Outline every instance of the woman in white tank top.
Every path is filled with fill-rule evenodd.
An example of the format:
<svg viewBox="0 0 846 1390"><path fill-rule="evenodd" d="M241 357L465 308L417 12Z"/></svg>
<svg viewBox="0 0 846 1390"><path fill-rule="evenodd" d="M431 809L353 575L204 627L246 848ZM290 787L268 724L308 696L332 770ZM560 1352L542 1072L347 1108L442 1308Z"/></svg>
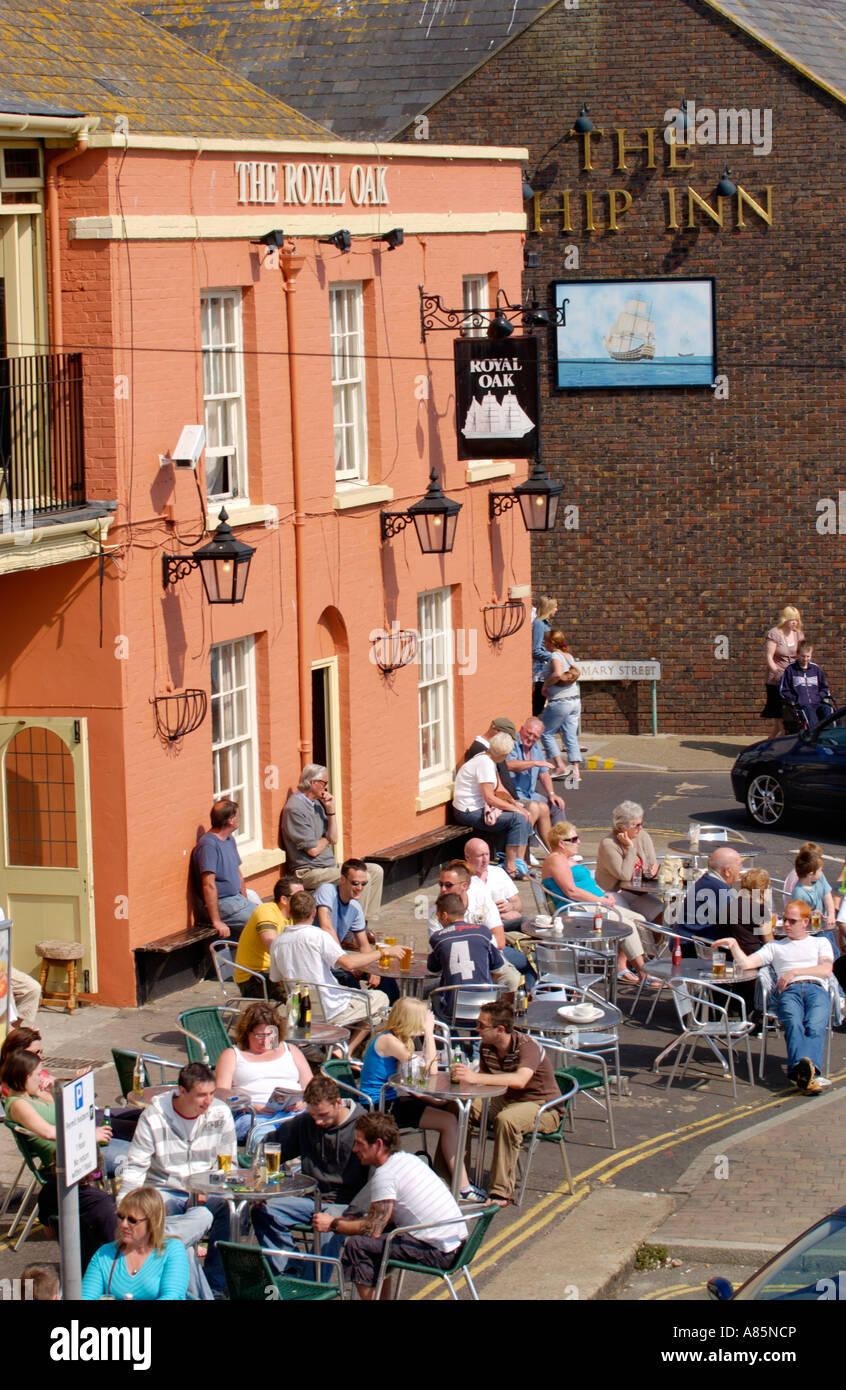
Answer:
<svg viewBox="0 0 846 1390"><path fill-rule="evenodd" d="M299 1048L284 1043L287 1022L272 1004L257 1001L241 1014L236 1025L234 1046L224 1051L218 1060L215 1073L216 1085L223 1090L238 1090L246 1093L255 1109L264 1116L284 1115L304 1108L301 1094L311 1079L311 1070ZM247 1113L235 1116L237 1137L243 1140L250 1127L253 1118ZM278 1086L294 1093L284 1102L269 1104L269 1098Z"/></svg>

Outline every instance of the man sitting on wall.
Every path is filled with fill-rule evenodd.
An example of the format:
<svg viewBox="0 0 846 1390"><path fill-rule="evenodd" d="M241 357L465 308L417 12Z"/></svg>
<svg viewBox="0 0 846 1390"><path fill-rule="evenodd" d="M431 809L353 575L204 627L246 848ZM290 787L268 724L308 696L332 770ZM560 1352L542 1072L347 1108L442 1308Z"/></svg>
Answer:
<svg viewBox="0 0 846 1390"><path fill-rule="evenodd" d="M221 938L238 938L257 905L246 897L244 883L240 870L241 859L234 840L239 821L239 803L225 798L215 803L211 811L211 827L198 841L191 857L191 874L195 897L195 922L211 924Z"/></svg>
<svg viewBox="0 0 846 1390"><path fill-rule="evenodd" d="M312 891L321 884L337 882L341 873L334 850L338 835L334 798L328 789L327 768L309 763L302 770L297 790L291 793L281 813L279 831L279 846L286 851L289 871L296 873L307 890ZM367 921L377 921L380 913L384 875L381 866L367 861L368 880L361 899L361 907Z"/></svg>

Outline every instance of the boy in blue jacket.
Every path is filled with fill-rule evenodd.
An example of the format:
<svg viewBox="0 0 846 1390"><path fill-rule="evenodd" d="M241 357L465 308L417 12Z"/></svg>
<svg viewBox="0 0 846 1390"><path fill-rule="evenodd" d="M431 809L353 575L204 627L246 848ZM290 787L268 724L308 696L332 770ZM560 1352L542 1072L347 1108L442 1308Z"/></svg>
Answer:
<svg viewBox="0 0 846 1390"><path fill-rule="evenodd" d="M781 700L795 710L798 721L808 728L813 728L828 711L820 711L821 702L832 700L825 674L820 666L813 662L813 644L803 639L798 645L796 659L785 668L780 685Z"/></svg>

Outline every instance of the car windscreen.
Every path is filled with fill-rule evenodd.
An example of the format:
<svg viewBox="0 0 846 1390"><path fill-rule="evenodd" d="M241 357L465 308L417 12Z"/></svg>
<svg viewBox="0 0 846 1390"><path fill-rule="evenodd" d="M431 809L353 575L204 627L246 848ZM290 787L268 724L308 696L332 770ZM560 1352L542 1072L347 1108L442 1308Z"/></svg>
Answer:
<svg viewBox="0 0 846 1390"><path fill-rule="evenodd" d="M846 1300L846 1217L840 1214L825 1218L745 1284L735 1295L736 1300L767 1301L771 1300L806 1301Z"/></svg>

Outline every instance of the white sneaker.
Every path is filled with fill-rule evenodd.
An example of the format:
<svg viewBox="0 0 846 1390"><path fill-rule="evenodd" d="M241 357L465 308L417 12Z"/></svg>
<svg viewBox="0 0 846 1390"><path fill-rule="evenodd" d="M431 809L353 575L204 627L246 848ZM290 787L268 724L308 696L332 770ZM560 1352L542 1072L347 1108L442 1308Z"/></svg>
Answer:
<svg viewBox="0 0 846 1390"><path fill-rule="evenodd" d="M818 1087L823 1088L831 1087L833 1083L831 1080L819 1074L817 1074L814 1079L818 1086Z"/></svg>

